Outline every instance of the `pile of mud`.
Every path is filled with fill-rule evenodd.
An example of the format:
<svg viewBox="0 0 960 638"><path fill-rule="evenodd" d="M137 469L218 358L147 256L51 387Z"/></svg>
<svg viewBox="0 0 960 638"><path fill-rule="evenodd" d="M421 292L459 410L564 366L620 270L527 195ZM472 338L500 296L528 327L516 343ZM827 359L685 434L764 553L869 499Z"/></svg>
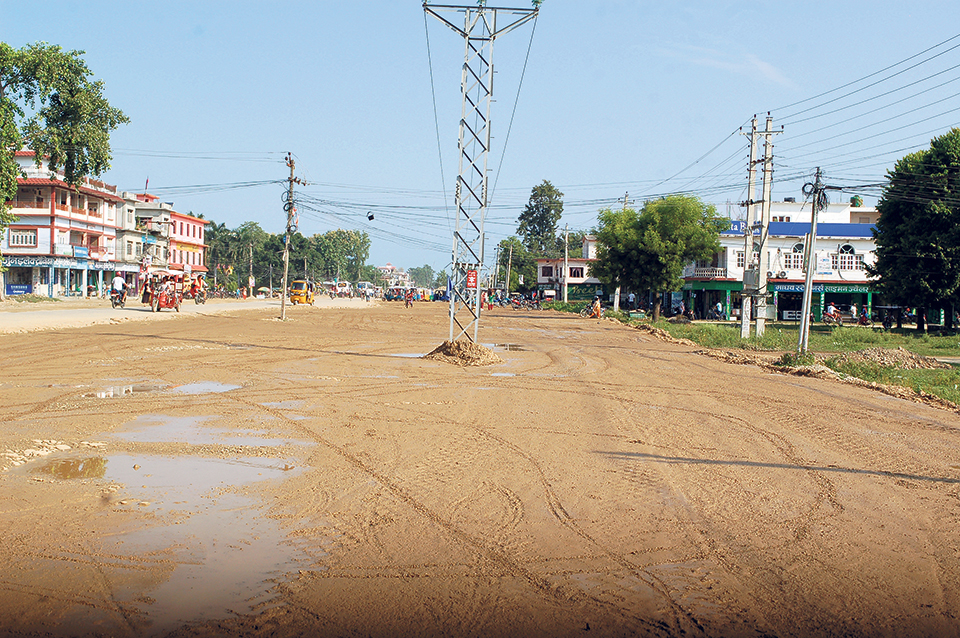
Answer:
<svg viewBox="0 0 960 638"><path fill-rule="evenodd" d="M478 366L489 365L502 362L502 359L491 350L481 345L465 340L458 340L454 341L445 341L438 347L422 358L446 362L461 366Z"/></svg>
<svg viewBox="0 0 960 638"><path fill-rule="evenodd" d="M902 369L949 369L950 365L939 361L934 358L912 353L901 347L895 349L871 348L836 356L835 361L840 364L847 363L871 363L886 367Z"/></svg>
<svg viewBox="0 0 960 638"><path fill-rule="evenodd" d="M640 331L649 333L659 339L664 341L681 345L696 346L697 344L689 339L672 337L669 332L661 328L655 327L645 323L634 324L634 328Z"/></svg>

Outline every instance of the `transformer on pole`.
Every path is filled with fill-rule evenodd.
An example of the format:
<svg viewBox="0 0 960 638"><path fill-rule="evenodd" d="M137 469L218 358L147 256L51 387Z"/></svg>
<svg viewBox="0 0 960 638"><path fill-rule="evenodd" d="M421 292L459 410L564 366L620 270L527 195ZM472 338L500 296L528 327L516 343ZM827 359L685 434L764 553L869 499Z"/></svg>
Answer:
<svg viewBox="0 0 960 638"><path fill-rule="evenodd" d="M471 341L477 342L480 315L479 296L479 273L483 264L483 226L488 200L487 160L490 147L490 108L493 92L493 45L496 38L538 16L539 2L531 9L495 8L485 6L485 0L481 0L476 6L423 4L425 13L433 16L465 39L465 58L461 77L462 111L459 127L459 169L455 192L457 218L453 237L449 340L454 341L464 336ZM465 18L462 27L449 20L442 14L463 13ZM497 26L502 15L505 25Z"/></svg>

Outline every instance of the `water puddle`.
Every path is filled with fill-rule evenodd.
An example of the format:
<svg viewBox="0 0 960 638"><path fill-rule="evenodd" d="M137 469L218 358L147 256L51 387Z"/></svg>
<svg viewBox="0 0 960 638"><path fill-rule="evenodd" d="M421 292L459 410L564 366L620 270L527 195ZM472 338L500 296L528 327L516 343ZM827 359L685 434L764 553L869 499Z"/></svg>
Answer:
<svg viewBox="0 0 960 638"><path fill-rule="evenodd" d="M61 480L96 478L103 478L106 471L106 460L99 456L81 458L68 458L52 460L40 467L36 468L36 472L49 475Z"/></svg>
<svg viewBox="0 0 960 638"><path fill-rule="evenodd" d="M168 386L164 384L131 384L125 385L111 386L98 391L84 394L83 397L94 398L113 398L160 391L165 390Z"/></svg>
<svg viewBox="0 0 960 638"><path fill-rule="evenodd" d="M502 351L527 351L529 349L520 344L510 343L496 343L494 344L483 344L487 347L495 351L499 350Z"/></svg>
<svg viewBox="0 0 960 638"><path fill-rule="evenodd" d="M257 447L262 446L278 446L306 442L289 439L263 437L263 431L253 430L220 428L204 425L204 422L217 417L209 416L178 417L155 415L141 415L131 422L121 431L113 433L112 436L126 441L146 443L155 442L168 442L185 443L193 445L221 445Z"/></svg>
<svg viewBox="0 0 960 638"><path fill-rule="evenodd" d="M421 358L425 355L421 353L392 353L385 356L404 358Z"/></svg>
<svg viewBox="0 0 960 638"><path fill-rule="evenodd" d="M125 608L138 610L149 624L148 635L164 635L186 623L206 621L250 612L275 598L275 580L288 573L313 568L324 552L289 539L275 520L268 518L256 499L235 493L235 489L262 481L283 479L298 471L293 460L244 457L228 459L118 454L105 457L52 459L29 471L64 478L100 478L123 487L103 498L112 508L135 508L149 513L158 524L107 538L103 551L106 558L103 573L108 580L115 573L115 600ZM130 557L146 557L159 555L169 557L176 566L165 580L156 585L148 579L136 579L137 585L123 577L131 563ZM97 621L89 615L100 613L85 607L75 611L87 621Z"/></svg>
<svg viewBox="0 0 960 638"><path fill-rule="evenodd" d="M227 384L216 382L199 382L173 387L171 391L183 394L192 394L221 393L230 391L242 387L238 385Z"/></svg>
<svg viewBox="0 0 960 638"><path fill-rule="evenodd" d="M495 372L490 374L490 376L497 377L512 377L516 376L515 373L503 372Z"/></svg>

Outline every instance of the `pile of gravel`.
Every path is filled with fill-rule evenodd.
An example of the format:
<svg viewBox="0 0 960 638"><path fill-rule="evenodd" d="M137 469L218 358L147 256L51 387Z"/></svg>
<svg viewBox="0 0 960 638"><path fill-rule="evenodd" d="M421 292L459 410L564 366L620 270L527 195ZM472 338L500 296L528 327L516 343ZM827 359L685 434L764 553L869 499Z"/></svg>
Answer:
<svg viewBox="0 0 960 638"><path fill-rule="evenodd" d="M947 369L952 367L933 358L912 353L901 347L895 349L885 348L871 348L836 356L835 361L840 364L847 363L871 363L886 367L902 369Z"/></svg>
<svg viewBox="0 0 960 638"><path fill-rule="evenodd" d="M488 348L467 340L458 340L454 341L445 341L438 347L422 358L446 362L461 366L478 366L489 365L502 362L501 358Z"/></svg>

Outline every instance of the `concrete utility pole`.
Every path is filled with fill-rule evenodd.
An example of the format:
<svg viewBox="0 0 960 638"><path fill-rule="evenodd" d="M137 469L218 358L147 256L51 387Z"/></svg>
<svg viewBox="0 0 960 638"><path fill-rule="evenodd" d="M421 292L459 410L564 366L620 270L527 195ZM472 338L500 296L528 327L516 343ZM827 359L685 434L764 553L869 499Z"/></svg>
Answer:
<svg viewBox="0 0 960 638"><path fill-rule="evenodd" d="M802 311L797 350L798 355L808 351L808 339L812 306L812 291L816 257L815 252L818 212L825 207L824 188L821 179L821 171L818 166L814 183L808 183L804 185L803 190L804 194L811 198L812 212L811 229L805 249L805 279L802 302Z"/></svg>
<svg viewBox="0 0 960 638"><path fill-rule="evenodd" d="M294 202L294 194L293 187L296 180L294 176L295 167L295 163L289 151L286 158L286 164L290 170L290 175L288 179L288 189L284 209L287 215L287 222L283 257L284 265L284 269L283 278L281 284L281 320L285 320L285 310L287 294L289 270L289 255L291 239L291 235L296 232L297 228L294 222L295 207Z"/></svg>
<svg viewBox="0 0 960 638"><path fill-rule="evenodd" d="M459 173L455 191L457 219L453 237L449 340L454 341L463 336L476 343L479 327L479 290L470 286L470 272L478 273L483 262L483 225L489 196L487 166L491 138L490 112L493 90L493 44L497 38L538 16L539 2L532 9L488 8L484 0L473 6L435 5L423 4L424 13L433 16L465 39L465 55L461 79L462 109L459 130ZM462 13L465 17L462 27L445 18L440 12ZM498 26L499 16L506 17L506 25Z"/></svg>
<svg viewBox="0 0 960 638"><path fill-rule="evenodd" d="M510 247L507 267L506 274L505 291L507 299L509 300L510 287L510 283L512 263L512 258L513 246L511 245Z"/></svg>
<svg viewBox="0 0 960 638"><path fill-rule="evenodd" d="M764 138L763 197L761 215L760 250L759 260L756 335L760 339L764 333L766 314L766 304L769 258L769 231L772 185L773 159L772 128L772 118L768 112L765 125Z"/></svg>
<svg viewBox="0 0 960 638"><path fill-rule="evenodd" d="M755 292L756 280L756 271L753 267L753 237L755 218L755 204L756 171L757 119L755 115L751 121L750 144L750 151L748 169L748 183L747 200L743 205L747 207L745 226L743 278L741 298L741 338L746 339L750 337L750 331L752 308L752 296ZM753 268L753 274L748 273Z"/></svg>
<svg viewBox="0 0 960 638"><path fill-rule="evenodd" d="M563 278L563 302L564 304L568 303L568 274L569 270L568 261L569 261L568 248L569 234L568 225L565 225L564 234L564 253Z"/></svg>

